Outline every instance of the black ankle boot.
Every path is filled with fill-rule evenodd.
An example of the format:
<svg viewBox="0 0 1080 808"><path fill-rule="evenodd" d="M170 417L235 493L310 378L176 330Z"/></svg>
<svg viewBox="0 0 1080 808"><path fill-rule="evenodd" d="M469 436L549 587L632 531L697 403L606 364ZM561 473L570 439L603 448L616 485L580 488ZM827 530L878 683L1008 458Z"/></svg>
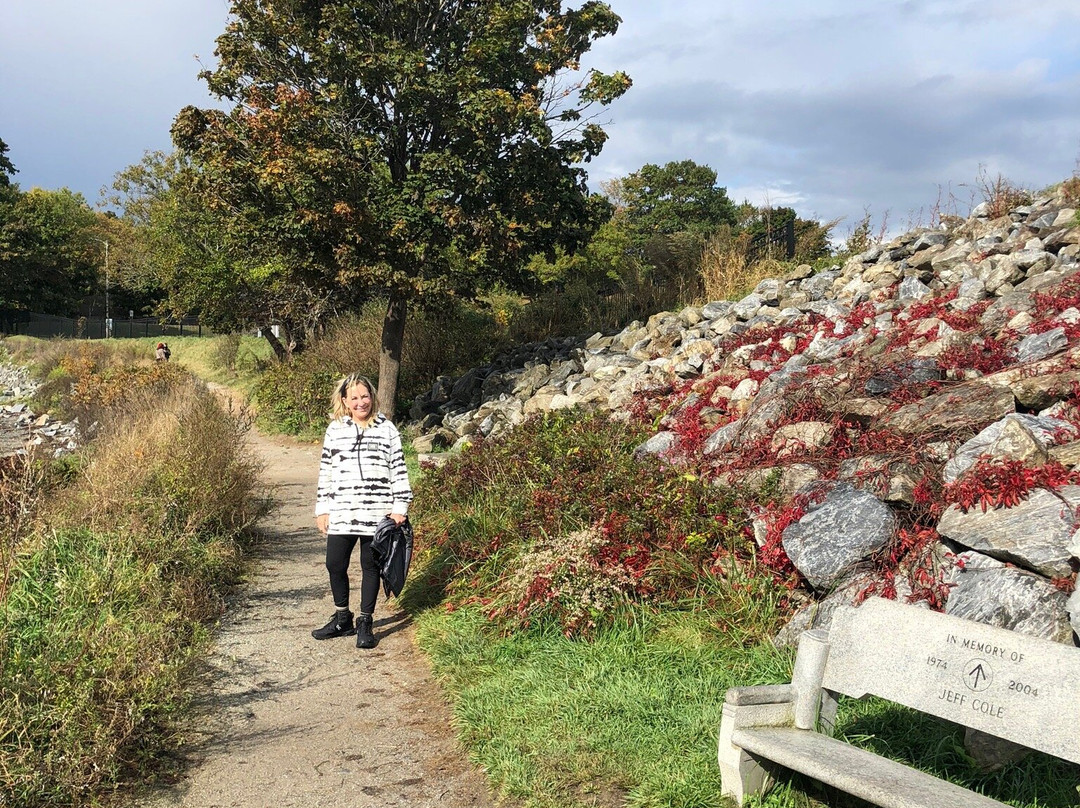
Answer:
<svg viewBox="0 0 1080 808"><path fill-rule="evenodd" d="M356 645L358 648L367 649L373 648L377 645L377 641L372 631L372 615L361 614L356 620Z"/></svg>
<svg viewBox="0 0 1080 808"><path fill-rule="evenodd" d="M346 610L337 610L326 625L311 632L315 639L320 640L350 635L354 632L353 623L353 612Z"/></svg>

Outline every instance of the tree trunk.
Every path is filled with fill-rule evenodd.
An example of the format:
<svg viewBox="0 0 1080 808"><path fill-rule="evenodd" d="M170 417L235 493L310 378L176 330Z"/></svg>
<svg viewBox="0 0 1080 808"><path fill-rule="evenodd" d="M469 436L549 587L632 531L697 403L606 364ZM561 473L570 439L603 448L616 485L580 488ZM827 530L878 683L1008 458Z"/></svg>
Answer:
<svg viewBox="0 0 1080 808"><path fill-rule="evenodd" d="M378 410L393 419L406 319L406 298L399 292L392 292L388 304L383 324L379 368L378 399Z"/></svg>
<svg viewBox="0 0 1080 808"><path fill-rule="evenodd" d="M273 333L271 326L260 326L261 332L272 348L278 361L284 361L289 357L289 352L286 347Z"/></svg>

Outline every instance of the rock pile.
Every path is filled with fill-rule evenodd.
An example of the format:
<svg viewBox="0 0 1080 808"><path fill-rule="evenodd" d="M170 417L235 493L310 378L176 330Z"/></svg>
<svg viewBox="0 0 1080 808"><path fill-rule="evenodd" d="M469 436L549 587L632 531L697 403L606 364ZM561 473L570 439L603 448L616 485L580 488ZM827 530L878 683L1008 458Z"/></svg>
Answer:
<svg viewBox="0 0 1080 808"><path fill-rule="evenodd" d="M812 597L789 631L826 624L834 604L874 593L921 602L954 614L1068 643L1080 629L1080 594L1073 594L1080 548L1080 227L1076 210L1059 194L1049 194L992 221L984 204L947 228L914 230L819 273L805 265L784 278L762 280L746 298L655 315L616 334L533 345L457 379L441 378L411 409L423 433L415 442L419 451L450 447L475 435L498 436L532 413L574 406L605 409L624 419L634 409L660 418L661 430L638 449L638 454L707 468L718 485L759 487L766 483L782 494L782 506L755 513L752 527L763 556L794 567Z"/></svg>
<svg viewBox="0 0 1080 808"><path fill-rule="evenodd" d="M59 421L46 414L36 415L24 404L0 405L0 457L23 453L38 446L53 456L60 456L74 451L78 445L78 425L74 423Z"/></svg>
<svg viewBox="0 0 1080 808"><path fill-rule="evenodd" d="M35 415L25 403L10 403L33 394L37 386L25 369L14 365L0 364L0 457L24 452L35 447L41 447L55 457L73 451L78 445L78 424L54 420L47 414Z"/></svg>
<svg viewBox="0 0 1080 808"><path fill-rule="evenodd" d="M37 388L37 384L33 381L25 368L12 364L0 363L0 402L17 399L33 395Z"/></svg>

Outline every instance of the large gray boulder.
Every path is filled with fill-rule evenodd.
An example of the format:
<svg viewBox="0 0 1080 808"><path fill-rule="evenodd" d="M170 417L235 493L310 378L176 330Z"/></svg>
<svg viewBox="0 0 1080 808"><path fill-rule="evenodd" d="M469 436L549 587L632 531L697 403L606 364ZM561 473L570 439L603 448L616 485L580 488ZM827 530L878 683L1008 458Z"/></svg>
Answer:
<svg viewBox="0 0 1080 808"><path fill-rule="evenodd" d="M1080 486L1067 486L1054 493L1042 488L1032 490L1024 500L1012 507L983 510L978 505L965 512L953 504L943 514L937 526L938 534L968 548L973 549L1002 561L1013 563L1050 577L1063 577L1071 574L1069 543L1077 528L1076 508L1080 505Z"/></svg>
<svg viewBox="0 0 1080 808"><path fill-rule="evenodd" d="M782 533L783 546L792 563L816 590L827 590L854 568L857 563L886 546L896 532L896 517L890 508L871 494L860 490L845 481L826 484L816 483L806 492L815 498L824 492L824 499L808 507L804 516Z"/></svg>
<svg viewBox="0 0 1080 808"><path fill-rule="evenodd" d="M882 426L902 433L915 435L938 431L979 428L996 421L1015 411L1015 399L1008 387L971 382L959 385L945 392L932 395L903 407L882 419Z"/></svg>
<svg viewBox="0 0 1080 808"><path fill-rule="evenodd" d="M967 551L957 555L958 564L950 571L947 581L951 586L945 610L947 614L1067 644L1072 644L1072 630L1066 610L1066 595L1041 576L1008 565L977 552Z"/></svg>
<svg viewBox="0 0 1080 808"><path fill-rule="evenodd" d="M1068 339L1064 328L1059 327L1043 333L1033 334L1021 340L1016 349L1017 361L1022 362L1031 362L1040 360L1063 351L1068 345Z"/></svg>
<svg viewBox="0 0 1080 808"><path fill-rule="evenodd" d="M947 483L954 482L983 455L1025 460L1033 457L1031 447L1041 448L1044 456L1048 449L1058 443L1080 436L1075 426L1059 418L1043 417L1020 413L1013 413L987 427L978 434L960 446L953 457L947 462L943 470L943 480ZM1045 462L1045 456L1040 459Z"/></svg>
<svg viewBox="0 0 1080 808"><path fill-rule="evenodd" d="M634 449L634 455L638 460L648 456L660 456L674 448L677 442L677 437L676 433L669 431L663 431L654 435Z"/></svg>

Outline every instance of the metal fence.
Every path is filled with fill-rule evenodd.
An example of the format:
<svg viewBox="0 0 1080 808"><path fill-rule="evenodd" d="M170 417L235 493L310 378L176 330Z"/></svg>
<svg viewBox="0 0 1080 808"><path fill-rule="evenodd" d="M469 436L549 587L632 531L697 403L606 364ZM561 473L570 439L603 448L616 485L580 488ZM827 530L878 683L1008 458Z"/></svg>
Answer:
<svg viewBox="0 0 1080 808"><path fill-rule="evenodd" d="M0 311L0 333L8 335L24 335L44 338L63 337L86 339L145 337L180 336L202 336L211 332L204 329L196 317L186 318L173 322L163 322L155 318L142 318L111 319L111 334L104 317L87 317L73 318L24 312Z"/></svg>
<svg viewBox="0 0 1080 808"><path fill-rule="evenodd" d="M752 239L747 249L747 264L763 258L779 258L789 260L795 256L796 242L794 228L794 220L789 220L780 226L759 234Z"/></svg>

